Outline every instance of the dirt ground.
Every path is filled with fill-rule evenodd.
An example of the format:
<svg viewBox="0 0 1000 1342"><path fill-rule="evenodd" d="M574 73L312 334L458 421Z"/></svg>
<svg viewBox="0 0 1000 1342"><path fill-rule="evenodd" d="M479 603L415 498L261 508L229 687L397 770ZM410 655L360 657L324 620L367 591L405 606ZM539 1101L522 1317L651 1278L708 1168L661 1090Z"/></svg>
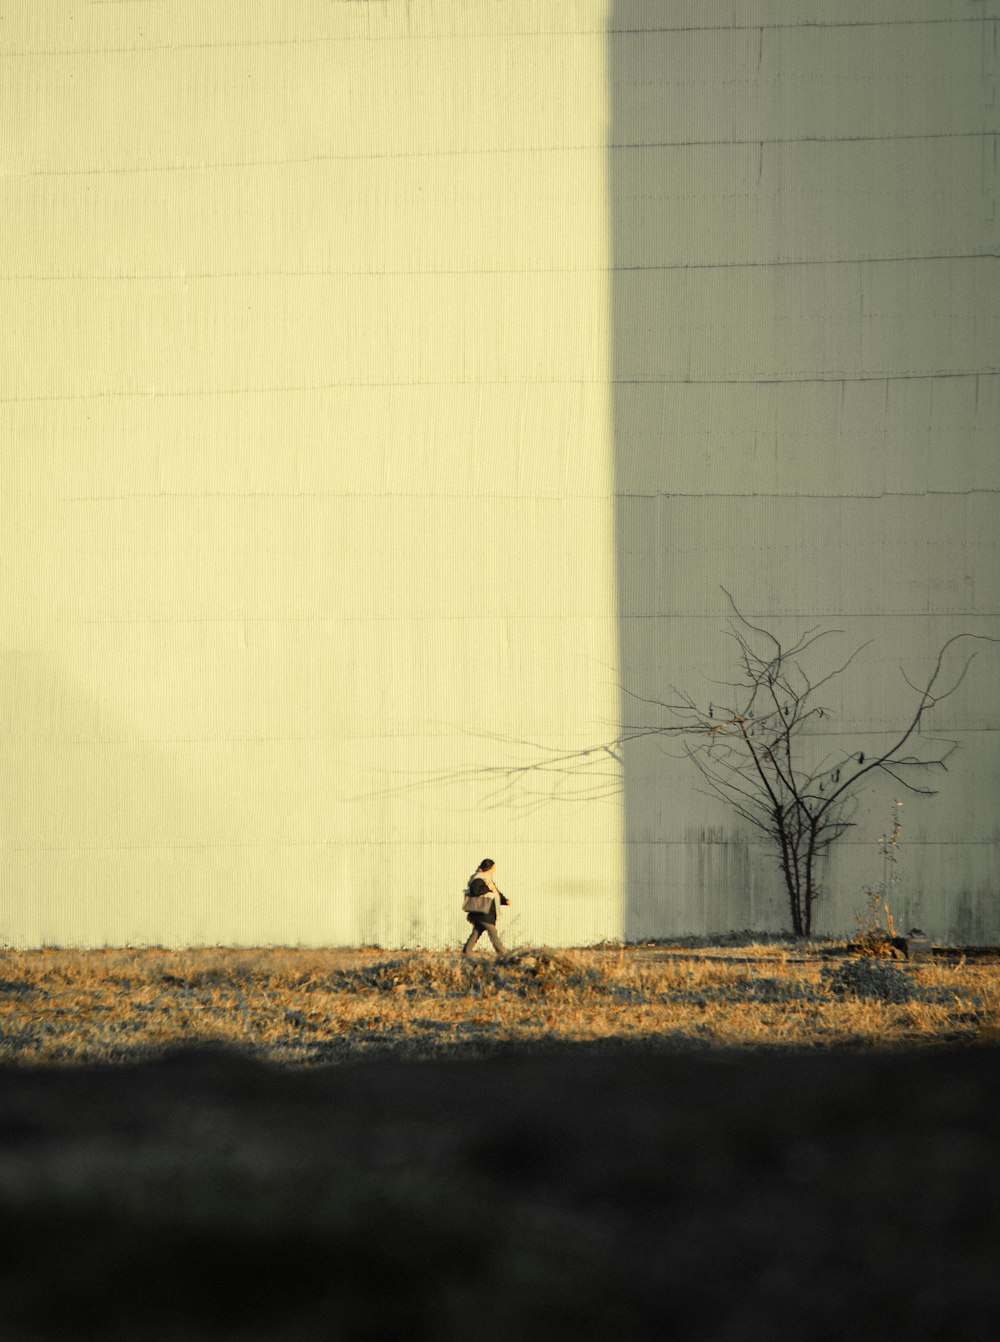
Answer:
<svg viewBox="0 0 1000 1342"><path fill-rule="evenodd" d="M195 1048L133 1066L8 1067L0 1073L0 1200L4 1229L2 1316L4 1338L200 1339L598 1339L916 1339L962 1342L996 1337L1000 1298L1000 1051L987 1044L881 1051L710 1050L691 1045L617 1047L604 1044L505 1049L470 1061L365 1060L318 1068L278 1068L226 1051Z"/></svg>

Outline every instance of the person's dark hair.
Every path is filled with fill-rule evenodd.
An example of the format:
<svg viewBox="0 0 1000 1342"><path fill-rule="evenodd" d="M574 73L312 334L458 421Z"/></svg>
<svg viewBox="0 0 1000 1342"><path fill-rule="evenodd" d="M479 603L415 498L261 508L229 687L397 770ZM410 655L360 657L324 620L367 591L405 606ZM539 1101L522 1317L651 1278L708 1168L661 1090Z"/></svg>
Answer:
<svg viewBox="0 0 1000 1342"><path fill-rule="evenodd" d="M489 858L482 860L477 868L477 871L487 871L491 869L495 866L494 860Z"/></svg>

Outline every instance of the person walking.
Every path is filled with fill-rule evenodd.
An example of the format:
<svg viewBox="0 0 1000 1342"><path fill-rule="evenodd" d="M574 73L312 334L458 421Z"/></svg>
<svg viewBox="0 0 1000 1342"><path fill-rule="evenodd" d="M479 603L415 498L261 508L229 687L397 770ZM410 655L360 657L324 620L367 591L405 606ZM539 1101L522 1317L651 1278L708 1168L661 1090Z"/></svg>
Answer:
<svg viewBox="0 0 1000 1342"><path fill-rule="evenodd" d="M467 914L467 920L472 926L472 931L463 947L462 954L470 954L484 932L488 935L497 955L506 955L506 949L497 931L497 900L503 907L511 903L499 890L495 883L496 863L488 858L482 861L469 879L463 899L463 908Z"/></svg>

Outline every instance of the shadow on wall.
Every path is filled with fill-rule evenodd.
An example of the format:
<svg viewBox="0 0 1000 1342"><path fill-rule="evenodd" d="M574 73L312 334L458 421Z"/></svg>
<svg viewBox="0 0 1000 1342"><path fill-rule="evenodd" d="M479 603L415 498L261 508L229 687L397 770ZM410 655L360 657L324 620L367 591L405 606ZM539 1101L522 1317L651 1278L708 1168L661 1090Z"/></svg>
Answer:
<svg viewBox="0 0 1000 1342"><path fill-rule="evenodd" d="M0 696L8 726L4 754L7 803L0 828L0 940L19 947L44 945L249 944L273 936L262 901L282 874L262 864L262 807L252 788L227 788L228 774L219 776L230 746L173 739L153 712L135 716L124 703L126 693L148 691L129 657L131 645L120 633L113 644L102 639L74 647L79 665L74 672L67 649L6 651ZM241 889L241 902L225 906L218 892L228 884ZM183 694L179 683L163 679L158 698ZM110 688L101 670L112 664L118 677ZM202 688L192 681L184 688L194 700Z"/></svg>
<svg viewBox="0 0 1000 1342"><path fill-rule="evenodd" d="M1000 383L983 333L995 317L988 278L994 225L981 180L992 86L980 59L989 28L964 17L931 25L900 19L898 7L876 3L862 21L826 24L786 15L788 21L744 27L710 8L693 21L654 0L611 0L608 37L609 160L608 165L617 592L622 727L651 725L649 698L669 699L673 685L706 700L735 663L724 636L727 588L741 609L775 627L843 626L852 647L875 635L887 652L852 704L852 732L892 730L899 666L920 667L955 632L996 633L995 449ZM669 742L647 738L624 751L626 937L790 926L773 853L740 833L731 813L699 793L689 763ZM955 902L987 887L998 849L987 812L996 806L995 768L981 705L955 700L948 732L962 736L963 764L924 839L923 863L945 935ZM830 901L830 926L851 925L856 888ZM959 908L958 922L985 935L985 922ZM831 888L841 887L842 847L831 859ZM937 81L933 99L919 93L924 78Z"/></svg>
<svg viewBox="0 0 1000 1342"><path fill-rule="evenodd" d="M611 6L608 41L611 306L616 545L622 733L663 720L644 699L671 699L671 685L700 693L726 654L720 635L727 614L721 583L747 593L753 586L753 556L739 552L746 526L733 530L731 512L746 472L746 388L728 380L740 375L715 337L728 328L728 342L750 317L729 310L734 264L749 245L737 220L753 193L749 148L732 144L731 120L714 98L750 72L749 33L736 29L666 30L663 16L637 0L619 0ZM718 801L698 793L697 780L677 744L648 738L624 747L623 794L626 896L623 933L630 941L672 934L786 926L788 918L769 853L740 833Z"/></svg>
<svg viewBox="0 0 1000 1342"><path fill-rule="evenodd" d="M177 854L192 846L190 833L182 831L185 822L205 809L195 776L186 776L169 744L148 738L127 724L104 687L95 680L89 687L64 669L64 657L37 649L7 652L2 692L7 722L5 779L8 801L2 832L3 870L0 937L16 946L130 944L161 940L176 893L170 884L171 864L163 862L163 850L173 848Z"/></svg>

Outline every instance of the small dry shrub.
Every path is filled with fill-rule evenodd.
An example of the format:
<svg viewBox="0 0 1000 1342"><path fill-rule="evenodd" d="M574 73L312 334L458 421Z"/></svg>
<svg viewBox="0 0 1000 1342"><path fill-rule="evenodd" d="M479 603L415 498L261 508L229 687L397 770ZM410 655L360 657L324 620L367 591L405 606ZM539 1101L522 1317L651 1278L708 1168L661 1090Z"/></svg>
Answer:
<svg viewBox="0 0 1000 1342"><path fill-rule="evenodd" d="M881 959L893 958L894 951L895 926L882 888L868 888L865 912L857 916L858 932L855 944L861 954L870 958Z"/></svg>
<svg viewBox="0 0 1000 1342"><path fill-rule="evenodd" d="M836 994L847 995L890 1003L906 1003L919 998L920 990L907 973L882 960L865 957L847 961L835 969L825 968L824 973L829 991Z"/></svg>

